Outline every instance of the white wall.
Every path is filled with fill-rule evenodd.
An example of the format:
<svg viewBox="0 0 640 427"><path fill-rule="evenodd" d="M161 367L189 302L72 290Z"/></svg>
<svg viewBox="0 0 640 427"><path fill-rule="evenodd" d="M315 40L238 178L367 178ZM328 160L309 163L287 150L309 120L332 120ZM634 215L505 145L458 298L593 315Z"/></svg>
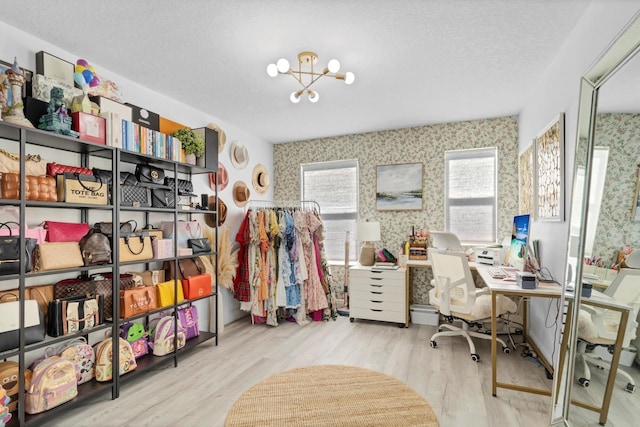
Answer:
<svg viewBox="0 0 640 427"><path fill-rule="evenodd" d="M119 86L123 95L123 101L138 105L169 119L194 128L203 127L212 122L217 124L226 132L227 142L219 158L229 172L229 185L219 195L229 208L225 226L230 227L230 235L233 242L244 214L243 208L239 208L234 204L232 194L233 183L241 179L252 189L251 180L253 167L259 163L265 165L271 177L273 177L273 156L272 145L259 137L246 132L219 118L193 108L154 91L159 88L146 88L143 82L134 82L121 75L108 71L108 64L93 63L91 57L85 57L95 68L100 76L116 82ZM17 57L20 66L35 72L35 56L38 51L45 51L73 63L81 56L49 43L8 25L0 21L0 58L6 62L13 62L13 58ZM239 140L249 149L249 165L241 170L235 169L230 161L229 149L233 140ZM227 290L223 288L224 324L229 323L245 314L238 309L239 305ZM195 194L208 193L212 194L208 184L208 175L193 176L194 190ZM273 183L266 194L259 196L252 191L251 200L271 200L273 196ZM65 164L65 158L46 159ZM200 317L206 319L207 315Z"/></svg>
<svg viewBox="0 0 640 427"><path fill-rule="evenodd" d="M565 112L565 204L566 220L562 222L547 222L537 221L532 224L532 237L540 240L541 264L549 269L555 279L563 283L567 248L571 193L575 153L580 78L583 74L615 38L623 28L640 9L640 0L593 0L581 19L553 62L548 67L533 96L526 104L519 117L519 151L522 152L542 129L560 112ZM554 346L553 337L555 326L550 327L556 314L554 302L549 312L549 300L532 300L529 321L530 336L538 345L547 359L552 361L552 355L557 355L557 346Z"/></svg>

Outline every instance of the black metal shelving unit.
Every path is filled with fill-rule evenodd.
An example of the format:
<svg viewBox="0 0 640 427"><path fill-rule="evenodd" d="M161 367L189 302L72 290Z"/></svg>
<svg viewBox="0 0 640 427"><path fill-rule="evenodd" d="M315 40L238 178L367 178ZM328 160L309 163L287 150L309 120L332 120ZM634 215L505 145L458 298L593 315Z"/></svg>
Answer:
<svg viewBox="0 0 640 427"><path fill-rule="evenodd" d="M125 319L119 319L119 275L121 267L144 264L148 268L151 263L167 261L174 262L176 272L178 260L193 256L177 256L177 239L174 239L174 257L134 262L120 262L118 244L112 244L112 264L68 269L42 271L0 276L0 281L17 281L20 303L20 335L18 348L0 353L0 361L17 358L20 368L18 409L9 423L10 427L44 424L49 417L62 413L67 409L96 396L111 392L111 400L119 397L121 384L133 380L146 372L156 371L155 367L172 362L177 367L180 355L202 343L213 339L218 346L218 328L217 320L213 331L200 331L200 335L187 341L184 347L168 355L160 357L149 354L137 359L137 368L123 376L115 375L110 382L98 382L93 380L78 386L78 395L73 400L38 414L25 414L24 407L26 392L23 372L27 369L25 354L99 331L111 331L112 344L114 349L119 347L119 328L122 323L169 311L174 315L174 330L178 330L177 308L199 300L214 298L214 305L217 309L217 273L212 294L192 300L177 301L178 280L174 280L174 304ZM26 281L57 274L79 275L98 271L112 273L113 310L110 314L112 319L90 330L54 338L48 336L44 341L25 346L24 321L24 302ZM16 142L14 152L18 150L21 161L21 172L25 170L25 159L27 147L45 147L81 155L81 166L89 167L91 156L110 160L114 177L119 176L121 164L147 164L165 169L176 177L183 175L191 176L197 174L217 172L217 160L214 170L114 148L40 130L22 127L0 122L0 139ZM20 236L25 236L27 208L69 209L80 210L83 221L87 220L87 212L91 210L110 211L113 228L113 242L117 242L120 236L119 223L128 218L121 218L123 212L143 212L148 223L154 213L171 213L175 225L181 218L204 214L217 214L217 210L184 211L179 209L177 201L179 200L177 185L175 191L176 208L170 209L121 206L117 181L113 180L111 205L74 204L59 202L41 202L25 200L25 192L21 192L19 200L0 199L0 206L14 206L19 209ZM112 364L116 373L119 365L119 352L114 350ZM213 252L209 255L216 255L218 230L216 225L215 233L216 241L212 243ZM20 187L25 189L25 173L20 174ZM174 348L177 348L177 334L174 334ZM23 239L20 253L25 253ZM21 259L21 272L25 260Z"/></svg>

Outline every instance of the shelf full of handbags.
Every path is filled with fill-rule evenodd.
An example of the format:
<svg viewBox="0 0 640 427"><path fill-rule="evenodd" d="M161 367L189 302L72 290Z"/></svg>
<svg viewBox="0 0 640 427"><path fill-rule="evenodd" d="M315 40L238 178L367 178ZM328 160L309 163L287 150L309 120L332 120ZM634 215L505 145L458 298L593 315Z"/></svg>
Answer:
<svg viewBox="0 0 640 427"><path fill-rule="evenodd" d="M156 312L140 323L129 319L120 325L115 340L105 332L103 336L91 344L88 340L89 335L75 335L64 343L50 342L43 355L33 360L24 371L24 397L25 423L40 424L46 421L51 413L62 411L77 402L91 397L98 393L111 391L113 382L113 363L117 363L119 383L131 379L141 373L155 368L172 360L171 355L179 354L213 338L213 333L198 330L198 309L192 304L186 304L173 311ZM20 392L16 379L20 374L18 362L8 360L0 363L0 377L14 379L8 383L4 383L8 397L6 403L10 412L15 412L18 408L17 396ZM111 353L118 353L117 362L111 359ZM112 352L114 340L118 346L118 351ZM7 425L18 425L14 422Z"/></svg>
<svg viewBox="0 0 640 427"><path fill-rule="evenodd" d="M26 355L70 340L102 333L106 335L110 332L113 338L107 339L115 346L119 340L118 333L123 322L117 314L120 310L120 298L114 298L112 315L116 315L116 321L108 321L105 316L100 324L100 315L95 315L93 321L80 325L80 318L84 322L87 316L79 313L71 318L71 325L67 323L67 333L56 337L49 337L31 344L26 344L27 313L34 304L27 303L28 293L41 286L33 286L36 277L57 274L81 273L84 278L95 272L117 275L112 281L112 293L119 293L123 291L139 291L143 289L120 289L120 269L130 265L160 262L177 267L181 262L193 259L193 252L181 252L184 250L174 238L173 252L153 256L149 259L149 241L153 255L153 241L168 240L160 238L153 227L137 231L123 231L118 227L111 226L112 235L109 241L111 253L111 260L103 264L85 265L86 250L80 266L63 266L49 263L50 259L45 252L43 260L42 248L51 255L52 243L69 243L67 242L48 242L34 245L29 236L30 229L26 224L26 210L33 208L57 208L79 210L82 216L81 220L86 221L88 211L105 211L111 214L111 224L118 224L122 211L144 212L148 221L150 212L170 213L173 217L172 230L177 233L181 223L190 221L178 221L178 215L184 213L190 214L197 213L216 215L216 211L206 210L182 210L179 204L182 196L190 197L189 180L175 179L173 183L163 178L164 168L177 179L182 172L190 177L192 173L215 172L207 169L120 150L42 131L0 123L0 138L6 139L2 143L2 147L10 146L11 151L18 152L12 156L5 156L8 160L17 161L18 169L26 172L17 175L17 186L26 188L24 194L17 192L14 199L0 198L0 209L7 207L17 208L19 212L15 226L0 227L11 235L16 230L20 239L7 239L21 242L17 246L13 246L10 250L17 250L16 262L8 262L6 266L17 270L0 275L0 280L5 284L9 281L18 281L19 319L18 348L0 351L0 361L12 358L19 360L20 372L25 372L27 368ZM82 168L88 169L88 161L94 157L108 160L114 175L120 177L118 181L101 178L96 179L88 178L93 175L80 173L73 169L55 175L56 201L32 200L28 195L29 159L39 164L43 160L38 156L27 157L27 150L33 146L39 146L54 150L62 150L77 154L80 160L70 162L80 164ZM110 390L113 398L119 397L119 375L105 383L88 382L77 386L76 395L67 403L58 402L41 410L23 410L29 400L27 391L33 389L22 376L18 375L19 379L16 385L19 389L18 400L24 404L8 425L37 424L43 422L46 415L99 392ZM177 313L181 308L197 308L191 304L197 300L214 297L217 301L217 292L203 293L201 289L197 295L183 298L178 294L187 292L183 287L186 281L169 279L166 288L173 290L173 301L166 307L161 306L154 308L152 304L132 304L142 311L124 314L126 321L141 322L165 312ZM133 372L140 372L149 367L172 359L177 366L177 355L182 351L193 347L204 341L214 338L217 346L217 323L213 332L202 331L194 338L187 340L181 350L182 341L178 334L173 334L174 347L180 350L169 352L173 357L159 358L151 354L138 359L138 368ZM64 201L58 201L58 181L66 188L69 181L77 181L80 186L84 185L91 189L96 185L107 187L106 202L97 203L93 200L71 203L66 199L67 193L63 191ZM173 199L179 202L174 205L168 203L159 207L146 207L140 203L123 199L123 185L148 188L144 191L163 190L174 195ZM131 163L142 166L134 173L120 173L120 163ZM101 297L93 294L93 299L82 300L81 307L100 306ZM128 252L135 257L142 246L146 258L123 259L121 255ZM209 248L203 253L217 257L216 251L211 251L211 242L201 242L205 246L209 243ZM146 291L147 298L160 300L157 288L155 293ZM151 177L150 185L140 185L145 176ZM109 174L107 168L97 171L91 170L95 178L96 172ZM177 317L173 316L175 329L180 329ZM72 251L78 264L77 252L74 245ZM115 352L113 363L117 363L119 352ZM94 232L89 234L93 235L108 234ZM164 248L170 251L171 243ZM128 249L121 250L121 243ZM31 249L33 257L27 255ZM81 242L76 242L78 250ZM44 192L36 191L37 196ZM70 172L73 176L63 175ZM102 272L106 269L111 269L106 273ZM38 324L45 322L40 322L38 313ZM214 282L209 278L210 285ZM95 226L89 230L96 230ZM100 196L104 200L104 195Z"/></svg>
<svg viewBox="0 0 640 427"><path fill-rule="evenodd" d="M113 298L113 281L110 273L99 273L92 276L61 280L52 285L41 285L25 287L22 299L24 306L25 351L32 351L80 336L112 328ZM165 279L163 270L125 273L120 274L118 283L119 309L118 323L129 322L162 313L174 306L189 305L196 301L214 296L211 275L206 273L180 279L174 282L173 278ZM4 314L0 320L0 359L5 359L19 354L19 337L18 333L20 294L19 288L0 291L0 303Z"/></svg>

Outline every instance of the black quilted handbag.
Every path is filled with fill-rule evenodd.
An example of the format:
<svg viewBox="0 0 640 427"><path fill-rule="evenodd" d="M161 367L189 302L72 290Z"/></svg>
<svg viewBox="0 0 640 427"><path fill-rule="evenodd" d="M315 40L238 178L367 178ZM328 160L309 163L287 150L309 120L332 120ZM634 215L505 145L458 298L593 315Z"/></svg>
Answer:
<svg viewBox="0 0 640 427"><path fill-rule="evenodd" d="M122 206L145 207L151 207L151 190L147 187L136 185L120 185L120 203Z"/></svg>
<svg viewBox="0 0 640 427"><path fill-rule="evenodd" d="M164 184L168 186L172 190L174 190L177 182L178 191L178 195L183 196L189 196L194 197L197 195L193 194L193 185L191 181L182 179L178 179L167 177L164 180Z"/></svg>
<svg viewBox="0 0 640 427"><path fill-rule="evenodd" d="M159 208L175 208L176 204L175 195L174 190L162 189L152 189L152 206Z"/></svg>

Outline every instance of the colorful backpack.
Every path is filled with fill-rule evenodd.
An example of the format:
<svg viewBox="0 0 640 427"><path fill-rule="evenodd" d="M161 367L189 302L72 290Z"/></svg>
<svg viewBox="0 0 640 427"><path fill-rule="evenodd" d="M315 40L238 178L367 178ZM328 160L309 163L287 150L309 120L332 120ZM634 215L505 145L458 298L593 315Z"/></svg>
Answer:
<svg viewBox="0 0 640 427"><path fill-rule="evenodd" d="M6 405L9 409L9 412L13 412L17 409L19 386L19 366L17 362L13 361L0 362L0 389L4 390L9 401ZM31 376L31 371L27 369L25 372L25 388L28 389Z"/></svg>
<svg viewBox="0 0 640 427"><path fill-rule="evenodd" d="M174 334L175 316L164 316L154 319L149 323L150 337L149 347L153 349L153 354L157 356L162 356L174 352ZM185 331L178 322L177 345L179 349L184 347L186 340Z"/></svg>
<svg viewBox="0 0 640 427"><path fill-rule="evenodd" d="M11 412L10 414L8 406L11 400L8 395L5 389L0 385L0 427L4 427L9 421L12 417Z"/></svg>
<svg viewBox="0 0 640 427"><path fill-rule="evenodd" d="M95 358L95 353L93 347L89 345L84 337L80 337L66 344L58 351L58 355L63 358L69 360L75 364L76 368L76 376L78 384L82 384L94 378Z"/></svg>
<svg viewBox="0 0 640 427"><path fill-rule="evenodd" d="M124 339L130 343L135 358L137 359L142 356L148 354L148 334L143 325L139 323L126 323L121 326L121 330L120 337Z"/></svg>
<svg viewBox="0 0 640 427"><path fill-rule="evenodd" d="M102 382L111 380L113 376L112 359L112 338L108 338L94 346L96 360L95 365L95 376L96 380ZM128 372L135 370L137 366L131 346L126 340L119 338L119 375L123 375Z"/></svg>
<svg viewBox="0 0 640 427"><path fill-rule="evenodd" d="M74 363L58 356L52 356L43 360L36 365L33 371L30 385L27 389L25 403L25 412L29 414L36 414L48 410L72 399L78 394L77 388L76 371L76 367Z"/></svg>

